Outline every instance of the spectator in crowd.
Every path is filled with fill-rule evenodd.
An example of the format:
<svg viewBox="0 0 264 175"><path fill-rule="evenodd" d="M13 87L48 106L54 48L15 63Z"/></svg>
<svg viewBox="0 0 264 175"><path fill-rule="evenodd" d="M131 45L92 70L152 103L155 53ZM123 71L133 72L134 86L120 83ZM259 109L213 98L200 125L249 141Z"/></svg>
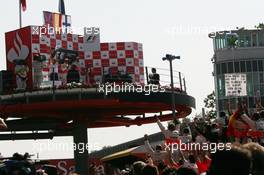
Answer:
<svg viewBox="0 0 264 175"><path fill-rule="evenodd" d="M123 175L129 175L130 172L126 170L122 170L120 174Z"/></svg>
<svg viewBox="0 0 264 175"><path fill-rule="evenodd" d="M190 143L192 140L192 136L190 127L186 127L183 129L183 133L180 137L181 142L184 143Z"/></svg>
<svg viewBox="0 0 264 175"><path fill-rule="evenodd" d="M167 163L169 159L168 160L169 156L169 153L166 151L162 150L162 146L160 145L156 145L156 147L154 151L150 144L148 139L148 135L145 135L144 138L145 147L147 152L150 156L153 161L154 164L157 165L162 161L166 162Z"/></svg>
<svg viewBox="0 0 264 175"><path fill-rule="evenodd" d="M252 143L248 143L244 145L243 146L243 147L250 151L252 156L251 160L252 160L251 174L254 175L263 175L264 173L264 147L263 147L256 143L254 143L250 142Z"/></svg>
<svg viewBox="0 0 264 175"><path fill-rule="evenodd" d="M216 119L218 126L219 131L218 133L218 137L219 141L224 142L222 143L226 143L228 140L226 133L227 131L227 126L228 120L225 112L220 112L220 117Z"/></svg>
<svg viewBox="0 0 264 175"><path fill-rule="evenodd" d="M214 143L218 143L219 136L219 132L218 125L215 123L214 122L211 126L210 137L210 142Z"/></svg>
<svg viewBox="0 0 264 175"><path fill-rule="evenodd" d="M28 160L28 158L29 156L27 152L25 155L20 155L22 154L15 153L9 160L5 160L0 166L0 173L1 175L6 173L6 175L34 175L36 174L36 170L34 164L31 160Z"/></svg>
<svg viewBox="0 0 264 175"><path fill-rule="evenodd" d="M246 149L240 146L233 146L231 150L226 150L218 151L214 154L212 156L212 161L207 173L207 175L249 175L250 172L251 158L250 152Z"/></svg>
<svg viewBox="0 0 264 175"><path fill-rule="evenodd" d="M142 171L142 175L159 175L157 167L151 165L146 165L143 169Z"/></svg>
<svg viewBox="0 0 264 175"><path fill-rule="evenodd" d="M143 169L146 165L146 163L141 161L136 161L138 162L134 162L133 165L133 175L144 175L142 173Z"/></svg>
<svg viewBox="0 0 264 175"><path fill-rule="evenodd" d="M178 169L177 174L178 175L197 175L197 174L193 169L186 167L182 167Z"/></svg>
<svg viewBox="0 0 264 175"><path fill-rule="evenodd" d="M240 143L242 139L243 144L247 142L247 134L250 129L254 129L255 124L248 116L246 107L244 104L240 104L239 103L238 108L235 113L231 115L229 121L227 131L228 136L230 137L234 137L236 142L239 143Z"/></svg>
<svg viewBox="0 0 264 175"><path fill-rule="evenodd" d="M199 132L198 132L196 137L195 138L195 142L200 144L205 143L207 142L206 138Z"/></svg>
<svg viewBox="0 0 264 175"><path fill-rule="evenodd" d="M157 121L157 123L159 127L165 138L165 143L168 145L174 143L179 143L179 131L175 129L178 127L172 122L169 122L168 124L168 128L166 129L161 122L158 117L156 117Z"/></svg>
<svg viewBox="0 0 264 175"><path fill-rule="evenodd" d="M172 167L168 167L166 168L162 171L161 175L177 175L177 169Z"/></svg>
<svg viewBox="0 0 264 175"><path fill-rule="evenodd" d="M164 161L160 161L157 166L159 174L160 174L164 171L163 170L167 168L168 166Z"/></svg>
<svg viewBox="0 0 264 175"><path fill-rule="evenodd" d="M186 159L185 154L183 154L181 150L179 150L181 159L183 161L181 166L179 167L184 167L193 169L195 172L198 172L198 167L196 163L196 161L194 155L190 154L188 157L188 159Z"/></svg>
<svg viewBox="0 0 264 175"><path fill-rule="evenodd" d="M199 175L203 173L207 173L206 172L208 169L211 163L211 160L207 155L205 151L200 151L198 156L197 154L197 158L196 162L198 169L198 173Z"/></svg>
<svg viewBox="0 0 264 175"><path fill-rule="evenodd" d="M261 132L260 135L261 136L260 141L260 143L263 147L264 145L264 134L263 136L264 130L264 110L261 110L259 113L259 117L260 117L256 122L256 130Z"/></svg>

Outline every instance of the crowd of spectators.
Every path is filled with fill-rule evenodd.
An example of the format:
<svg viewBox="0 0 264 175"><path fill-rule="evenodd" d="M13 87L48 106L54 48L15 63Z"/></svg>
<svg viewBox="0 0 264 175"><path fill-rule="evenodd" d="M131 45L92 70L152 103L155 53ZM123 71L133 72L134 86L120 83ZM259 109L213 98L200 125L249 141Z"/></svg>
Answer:
<svg viewBox="0 0 264 175"><path fill-rule="evenodd" d="M164 140L157 144L150 143L148 135L144 135L144 145L146 152L145 158L140 161L134 162L124 168L117 167L112 171L107 172L107 167L102 167L93 172L94 166L89 165L89 175L264 175L264 149L263 145L264 119L264 109L258 102L255 113L250 115L245 104L241 102L235 111L229 109L228 114L220 113L220 117L216 119L212 119L209 117L197 117L192 120L185 118L180 121L176 119L169 122L167 128L162 123L157 116L157 123L164 136ZM29 154L21 155L16 153L8 160L0 164L0 175L57 175L56 167L49 165L45 165L33 162L29 158ZM2 128L7 127L2 119L0 124Z"/></svg>
<svg viewBox="0 0 264 175"><path fill-rule="evenodd" d="M166 129L157 117L157 123L163 134L165 139L161 144L151 145L147 135L144 136L144 143L147 154L145 160L135 162L129 166L122 170L117 169L113 174L116 175L264 175L264 149L263 145L264 119L264 108L258 103L254 114L250 115L245 104L240 103L234 112L229 107L228 114L221 112L219 118L213 120L209 117L199 118L195 118L191 121L185 118L180 122L176 120L169 122ZM187 148L186 145L193 145ZM177 149L173 148L177 145ZM182 147L183 143L186 146Z"/></svg>

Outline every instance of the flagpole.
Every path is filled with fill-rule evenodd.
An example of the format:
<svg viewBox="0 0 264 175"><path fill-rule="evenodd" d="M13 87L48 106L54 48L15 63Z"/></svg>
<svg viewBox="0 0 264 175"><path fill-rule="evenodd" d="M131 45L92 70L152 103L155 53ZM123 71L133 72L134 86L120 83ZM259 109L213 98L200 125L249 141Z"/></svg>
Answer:
<svg viewBox="0 0 264 175"><path fill-rule="evenodd" d="M22 13L21 4L21 0L19 0L19 27L22 28Z"/></svg>

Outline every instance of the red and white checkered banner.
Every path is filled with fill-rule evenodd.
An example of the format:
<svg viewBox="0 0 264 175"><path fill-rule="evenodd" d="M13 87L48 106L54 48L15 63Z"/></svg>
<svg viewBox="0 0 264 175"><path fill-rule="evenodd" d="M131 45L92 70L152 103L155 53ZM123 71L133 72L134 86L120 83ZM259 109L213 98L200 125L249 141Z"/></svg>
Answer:
<svg viewBox="0 0 264 175"><path fill-rule="evenodd" d="M78 61L76 64L80 73L82 83L89 85L93 85L97 82L101 82L103 74L111 72L113 74L117 74L117 72L128 74L132 77L132 82L139 83L144 83L144 72L143 53L142 44L134 42L124 42L100 43L100 36L95 34L82 36L75 34L49 34L49 30L42 32L43 28L39 26L30 26L14 31L8 33L14 33L14 34L6 36L6 40L9 42L13 40L16 33L20 33L20 31L25 30L29 33L25 34L31 37L31 43L25 42L26 37L23 34L21 38L22 43L27 43L27 47L30 48L30 57L26 59L31 60L28 66L30 70L29 73L31 78L27 80L28 87L34 88L38 88L43 84L50 81L49 77L52 67L50 55L51 53L51 49L58 48L62 48L70 50L78 51L79 56ZM60 81L63 83L68 71L67 65L61 64L55 64L55 71L58 72ZM34 60L34 56L39 54L48 58L44 61ZM15 69L11 65L13 63L7 60L8 69ZM93 36L97 36L94 39ZM89 42L87 45L87 39Z"/></svg>

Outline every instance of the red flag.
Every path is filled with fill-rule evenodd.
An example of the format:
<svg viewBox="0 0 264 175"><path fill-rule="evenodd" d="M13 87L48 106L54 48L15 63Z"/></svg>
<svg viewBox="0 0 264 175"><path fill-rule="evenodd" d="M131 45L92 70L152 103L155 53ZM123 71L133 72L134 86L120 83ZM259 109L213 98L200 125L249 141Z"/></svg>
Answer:
<svg viewBox="0 0 264 175"><path fill-rule="evenodd" d="M239 116L240 109L239 111L238 109L235 113L230 116L227 129L227 133L226 133L228 137L234 136L234 129L233 125L236 120Z"/></svg>
<svg viewBox="0 0 264 175"><path fill-rule="evenodd" d="M53 27L54 27L54 17L53 13L45 11L43 11L44 21L44 25L49 25Z"/></svg>
<svg viewBox="0 0 264 175"><path fill-rule="evenodd" d="M26 0L20 0L23 12L24 11L26 11Z"/></svg>

